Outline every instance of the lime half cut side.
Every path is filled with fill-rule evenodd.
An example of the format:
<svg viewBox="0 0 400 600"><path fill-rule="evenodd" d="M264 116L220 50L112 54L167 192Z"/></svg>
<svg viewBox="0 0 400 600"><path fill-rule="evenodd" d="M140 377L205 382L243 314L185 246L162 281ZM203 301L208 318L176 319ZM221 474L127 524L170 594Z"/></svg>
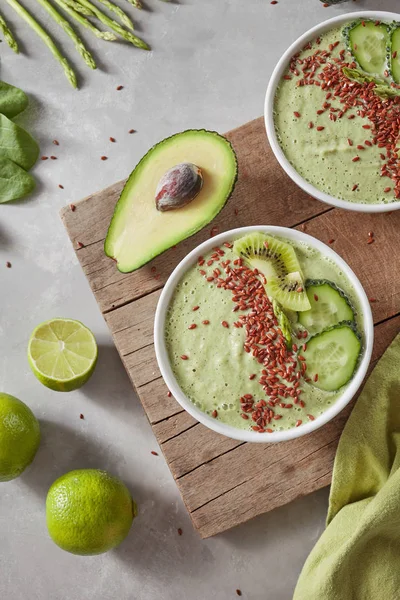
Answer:
<svg viewBox="0 0 400 600"><path fill-rule="evenodd" d="M72 319L55 318L39 325L33 332L30 338L28 348L28 360L34 374L41 383L52 390L67 392L77 389L86 383L92 374L96 364L98 353L97 343L91 331L80 322Z"/></svg>

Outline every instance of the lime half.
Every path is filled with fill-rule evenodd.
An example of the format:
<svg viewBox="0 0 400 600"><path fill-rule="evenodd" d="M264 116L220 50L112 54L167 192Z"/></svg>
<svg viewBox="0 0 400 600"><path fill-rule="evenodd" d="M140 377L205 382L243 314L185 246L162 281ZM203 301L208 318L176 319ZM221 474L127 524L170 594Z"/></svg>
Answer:
<svg viewBox="0 0 400 600"><path fill-rule="evenodd" d="M52 390L68 392L79 388L88 381L94 370L98 354L97 343L91 331L77 320L57 318L41 324L34 330L30 338L28 348L28 359L33 373L41 383Z"/></svg>

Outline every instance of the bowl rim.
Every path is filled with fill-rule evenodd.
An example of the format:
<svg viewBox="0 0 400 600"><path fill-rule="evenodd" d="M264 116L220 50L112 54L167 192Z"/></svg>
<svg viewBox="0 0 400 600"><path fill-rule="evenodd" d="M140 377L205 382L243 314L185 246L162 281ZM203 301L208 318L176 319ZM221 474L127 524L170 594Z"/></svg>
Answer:
<svg viewBox="0 0 400 600"><path fill-rule="evenodd" d="M400 15L390 11L360 11L342 14L324 21L308 30L293 42L280 58L273 71L267 87L264 106L264 118L267 136L272 150L280 165L291 179L302 189L311 196L329 205L348 210L369 213L381 213L400 209L400 200L387 204L364 204L342 200L318 189L308 182L299 174L286 157L279 143L276 135L273 116L274 100L276 89L291 57L307 43L322 33L336 26L362 18L386 21L400 21Z"/></svg>
<svg viewBox="0 0 400 600"><path fill-rule="evenodd" d="M353 398L363 381L370 363L373 345L374 329L371 307L363 287L355 274L343 259L331 248L316 238L298 230L285 227L260 225L236 228L222 233L203 242L186 255L175 268L164 286L157 305L154 323L154 342L156 358L162 377L169 390L180 405L184 409L199 422L215 432L243 442L270 443L292 440L312 432L324 425L336 416ZM262 435L256 432L238 429L214 419L199 409L189 400L181 389L172 371L165 342L165 323L167 311L176 286L190 267L196 264L198 257L205 254L215 246L253 232L260 232L280 236L289 240L301 241L306 243L334 261L343 271L354 287L355 293L360 303L363 316L364 351L356 372L348 387L336 402L314 420L295 428Z"/></svg>

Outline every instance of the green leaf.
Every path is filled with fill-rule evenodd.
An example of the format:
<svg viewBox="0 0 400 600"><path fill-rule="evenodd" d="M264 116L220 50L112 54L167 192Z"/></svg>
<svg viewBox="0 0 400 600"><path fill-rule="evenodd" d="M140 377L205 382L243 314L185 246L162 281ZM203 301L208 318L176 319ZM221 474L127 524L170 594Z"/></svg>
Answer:
<svg viewBox="0 0 400 600"><path fill-rule="evenodd" d="M0 113L11 119L21 113L28 105L28 96L20 89L4 82L0 80Z"/></svg>
<svg viewBox="0 0 400 600"><path fill-rule="evenodd" d="M21 198L32 192L36 185L35 180L29 173L7 158L0 156L0 203L2 203Z"/></svg>
<svg viewBox="0 0 400 600"><path fill-rule="evenodd" d="M4 115L0 113L0 157L8 158L15 163L24 169L29 170L35 163L39 154L39 146L29 133L11 121Z"/></svg>

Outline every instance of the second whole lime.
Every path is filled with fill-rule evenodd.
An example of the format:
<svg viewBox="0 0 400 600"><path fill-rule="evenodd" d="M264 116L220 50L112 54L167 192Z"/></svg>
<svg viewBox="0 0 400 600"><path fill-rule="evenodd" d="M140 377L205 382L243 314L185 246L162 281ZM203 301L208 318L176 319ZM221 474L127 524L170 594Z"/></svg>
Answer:
<svg viewBox="0 0 400 600"><path fill-rule="evenodd" d="M28 406L14 396L4 393L0 393L0 483L14 479L20 475L33 460L35 456L40 443L40 430L38 421Z"/></svg>
<svg viewBox="0 0 400 600"><path fill-rule="evenodd" d="M103 553L119 545L128 534L134 518L137 514L137 507L124 483L117 478L104 471L93 469L83 469L71 471L62 476L53 483L49 490L46 501L46 514L47 526L51 537L58 546L71 553L81 555L93 555Z"/></svg>

